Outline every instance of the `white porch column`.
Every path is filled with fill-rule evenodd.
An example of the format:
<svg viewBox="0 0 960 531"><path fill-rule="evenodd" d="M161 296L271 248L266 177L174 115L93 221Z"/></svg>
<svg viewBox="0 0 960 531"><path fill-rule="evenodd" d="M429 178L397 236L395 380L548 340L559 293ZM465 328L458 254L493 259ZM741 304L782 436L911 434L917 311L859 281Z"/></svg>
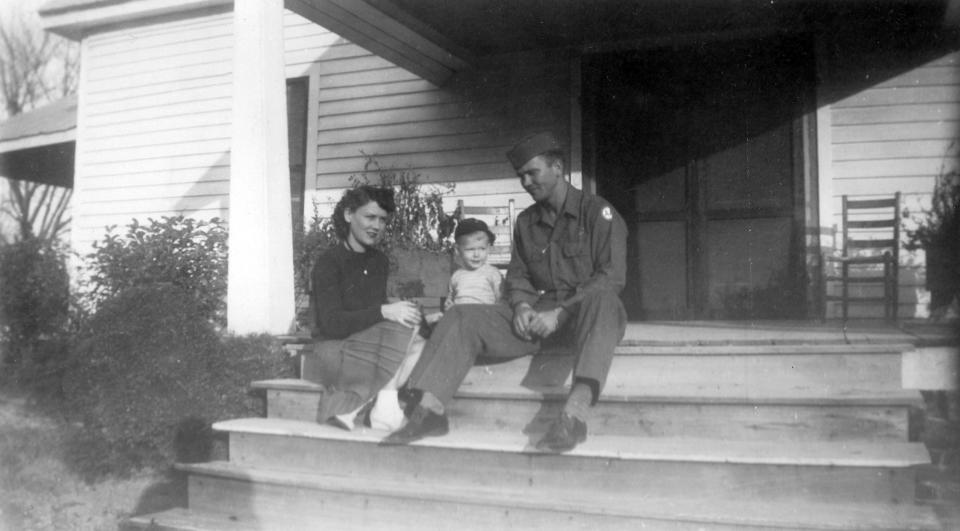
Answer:
<svg viewBox="0 0 960 531"><path fill-rule="evenodd" d="M228 328L235 333L287 333L295 313L285 91L283 35L283 0L234 0L234 60L229 229Z"/></svg>

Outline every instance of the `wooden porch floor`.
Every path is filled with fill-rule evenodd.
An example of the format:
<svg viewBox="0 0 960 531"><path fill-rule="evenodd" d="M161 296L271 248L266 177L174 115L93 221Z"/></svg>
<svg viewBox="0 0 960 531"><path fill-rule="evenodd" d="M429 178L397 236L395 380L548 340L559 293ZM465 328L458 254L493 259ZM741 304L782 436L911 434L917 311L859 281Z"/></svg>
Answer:
<svg viewBox="0 0 960 531"><path fill-rule="evenodd" d="M862 343L909 344L917 346L958 345L958 322L934 323L923 321L903 321L896 323L877 321L851 321L845 326L839 321L816 322L806 321L648 321L628 323L623 343L630 345L670 345L777 344L829 344Z"/></svg>

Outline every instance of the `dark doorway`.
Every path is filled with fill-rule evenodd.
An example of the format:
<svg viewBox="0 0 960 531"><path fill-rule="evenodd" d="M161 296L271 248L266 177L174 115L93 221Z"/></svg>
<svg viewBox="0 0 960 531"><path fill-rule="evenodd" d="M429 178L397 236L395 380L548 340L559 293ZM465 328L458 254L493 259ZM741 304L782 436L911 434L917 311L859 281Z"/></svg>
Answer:
<svg viewBox="0 0 960 531"><path fill-rule="evenodd" d="M304 226L305 171L307 152L308 105L309 91L309 77L287 79L286 86L289 173L290 183L292 226L296 232Z"/></svg>
<svg viewBox="0 0 960 531"><path fill-rule="evenodd" d="M791 318L804 316L802 243L803 211L802 117L813 90L812 46L806 38L774 39L706 44L702 46L599 54L585 60L587 166L594 169L598 193L611 201L630 225L629 281L623 297L632 319L690 319Z"/></svg>

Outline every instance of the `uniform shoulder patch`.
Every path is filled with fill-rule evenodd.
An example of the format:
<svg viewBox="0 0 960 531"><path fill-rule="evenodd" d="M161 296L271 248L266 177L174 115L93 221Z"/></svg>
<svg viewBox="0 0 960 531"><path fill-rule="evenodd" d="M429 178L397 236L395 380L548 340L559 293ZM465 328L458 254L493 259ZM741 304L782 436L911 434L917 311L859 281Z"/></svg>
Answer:
<svg viewBox="0 0 960 531"><path fill-rule="evenodd" d="M601 211L601 214L604 219L610 222L613 218L611 207L607 206L604 206Z"/></svg>

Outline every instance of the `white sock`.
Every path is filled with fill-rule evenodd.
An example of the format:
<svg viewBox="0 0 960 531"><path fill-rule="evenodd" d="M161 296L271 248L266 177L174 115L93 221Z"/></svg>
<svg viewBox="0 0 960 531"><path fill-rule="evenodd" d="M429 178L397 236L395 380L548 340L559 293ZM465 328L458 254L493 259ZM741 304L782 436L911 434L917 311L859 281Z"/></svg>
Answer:
<svg viewBox="0 0 960 531"><path fill-rule="evenodd" d="M340 424L341 422L343 428L349 431L353 431L355 424L356 417L366 404L366 402L359 407L352 411L338 415L335 415L334 417Z"/></svg>
<svg viewBox="0 0 960 531"><path fill-rule="evenodd" d="M370 414L370 422L373 429L389 431L395 431L401 428L405 418L404 414L399 405L397 389L385 390L380 391L377 396L376 402Z"/></svg>
<svg viewBox="0 0 960 531"><path fill-rule="evenodd" d="M357 410L352 412L342 414L333 416L337 420L341 427L349 431L353 431L354 427L355 418L357 414Z"/></svg>

